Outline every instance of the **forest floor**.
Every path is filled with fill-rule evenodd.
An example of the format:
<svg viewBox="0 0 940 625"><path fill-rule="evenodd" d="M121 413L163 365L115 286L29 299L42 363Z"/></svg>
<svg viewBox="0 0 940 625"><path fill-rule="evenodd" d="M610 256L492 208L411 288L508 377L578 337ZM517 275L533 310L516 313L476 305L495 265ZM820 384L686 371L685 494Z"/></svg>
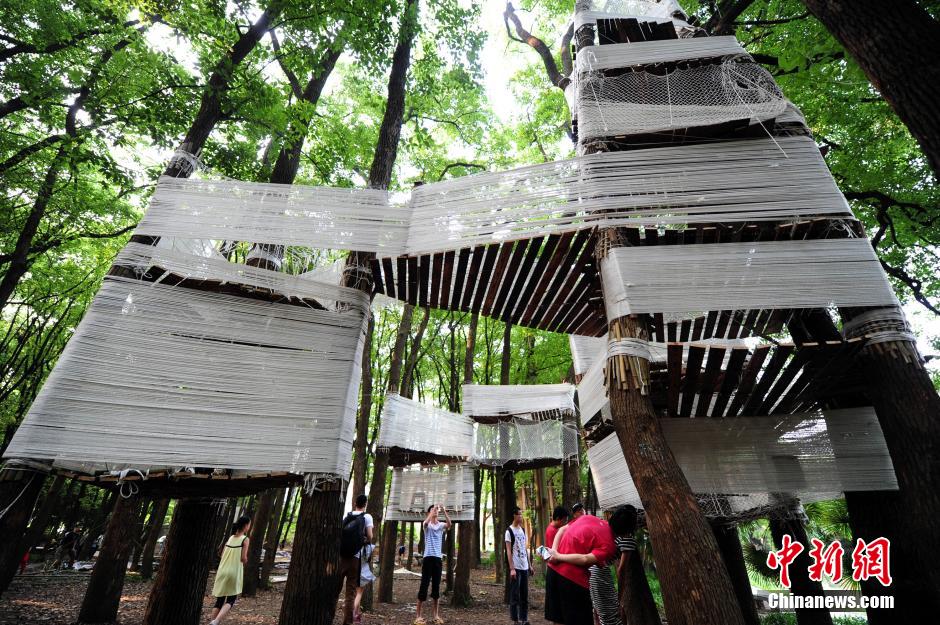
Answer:
<svg viewBox="0 0 940 625"><path fill-rule="evenodd" d="M39 567L31 565L26 574L15 578L9 589L0 599L0 625L70 625L75 622L90 573L66 571L54 574L42 573ZM446 623L458 625L490 625L510 622L507 609L502 603L502 588L496 585L493 568L483 568L472 571L471 590L474 601L473 607L461 609L451 608L447 594L441 598L441 611ZM411 573L400 572L395 575L393 604L375 604L375 611L364 614L364 625L411 625L415 616L415 603L420 577ZM277 625L284 582L274 584L272 590L260 592L256 597L240 599L224 625ZM119 612L119 624L124 625L137 625L141 622L152 582L143 582L136 574L129 574L125 584ZM533 625L542 625L547 622L542 618L544 591L534 583L529 585L530 620ZM207 595L204 603L203 624L208 622L214 600ZM336 625L342 624L342 592L337 605ZM212 578L206 587L212 588Z"/></svg>

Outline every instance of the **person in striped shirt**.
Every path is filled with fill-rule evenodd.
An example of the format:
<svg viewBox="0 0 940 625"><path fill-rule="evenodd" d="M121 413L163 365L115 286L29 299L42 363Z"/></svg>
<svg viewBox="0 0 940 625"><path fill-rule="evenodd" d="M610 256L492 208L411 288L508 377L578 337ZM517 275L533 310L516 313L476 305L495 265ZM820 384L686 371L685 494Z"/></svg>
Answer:
<svg viewBox="0 0 940 625"><path fill-rule="evenodd" d="M616 509L611 516L609 523L611 530L615 532L615 541L617 552L614 558L609 561L592 565L589 569L589 591L594 610L595 625L623 625L620 607L620 599L609 567L616 561L618 565L618 571L636 549L635 533L637 513L633 506L626 505Z"/></svg>
<svg viewBox="0 0 940 625"><path fill-rule="evenodd" d="M444 622L439 610L440 583L442 572L442 548L444 532L451 529L452 523L446 510L443 505L433 505L428 508L427 518L423 521L425 537L425 548L422 557L422 569L416 611L415 625L424 625L426 622L422 615L422 608L428 597L428 585L432 588L430 595L433 602L433 623L440 625ZM438 516L441 511L445 517L445 522L440 522Z"/></svg>

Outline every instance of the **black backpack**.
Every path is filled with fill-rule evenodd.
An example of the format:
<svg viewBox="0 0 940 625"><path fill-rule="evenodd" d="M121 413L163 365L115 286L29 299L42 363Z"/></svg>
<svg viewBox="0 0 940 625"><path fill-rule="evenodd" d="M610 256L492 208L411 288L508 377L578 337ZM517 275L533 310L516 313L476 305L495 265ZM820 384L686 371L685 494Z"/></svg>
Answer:
<svg viewBox="0 0 940 625"><path fill-rule="evenodd" d="M365 543L365 513L355 514L349 512L343 522L340 549L340 555L343 557L354 557L360 552Z"/></svg>

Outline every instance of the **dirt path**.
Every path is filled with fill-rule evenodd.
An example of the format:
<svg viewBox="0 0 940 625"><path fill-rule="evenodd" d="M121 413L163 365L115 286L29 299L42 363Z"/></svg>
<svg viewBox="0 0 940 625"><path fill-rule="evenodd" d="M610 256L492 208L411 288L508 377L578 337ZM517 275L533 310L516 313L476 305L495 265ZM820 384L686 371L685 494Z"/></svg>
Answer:
<svg viewBox="0 0 940 625"><path fill-rule="evenodd" d="M53 575L39 573L38 569L15 579L0 601L0 625L71 625L75 620L88 578L88 573L66 572ZM473 570L471 587L474 603L472 608L460 609L450 608L447 596L442 597L442 614L448 624L491 625L510 622L507 609L502 603L502 589L495 584L492 569ZM374 612L365 614L364 624L410 625L415 617L414 607L419 581L417 576L398 574L395 579L395 604L376 604ZM284 583L280 583L255 597L240 600L224 625L276 625ZM150 588L150 582L143 582L135 575L129 575L125 584L118 620L123 625L136 625L141 623ZM544 591L533 584L530 588L530 622L534 625L546 625L542 615ZM208 622L213 600L206 596L203 623ZM342 597L340 597L334 625L342 624Z"/></svg>

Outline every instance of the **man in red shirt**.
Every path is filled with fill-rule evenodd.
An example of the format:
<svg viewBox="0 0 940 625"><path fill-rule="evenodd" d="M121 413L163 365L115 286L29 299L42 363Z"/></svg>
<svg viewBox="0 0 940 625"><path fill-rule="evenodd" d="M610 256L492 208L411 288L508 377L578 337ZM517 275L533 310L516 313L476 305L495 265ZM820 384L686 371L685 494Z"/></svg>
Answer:
<svg viewBox="0 0 940 625"><path fill-rule="evenodd" d="M597 563L605 563L612 559L616 553L614 529L605 521L591 515L585 514L557 531L550 557L555 564L554 570L558 573L557 590L564 599L562 606L563 625L593 625L593 611L589 589L589 567Z"/></svg>
<svg viewBox="0 0 940 625"><path fill-rule="evenodd" d="M559 625L563 624L562 603L562 596L557 586L558 573L554 570L556 565L550 558L546 563L547 567L545 579L545 591L544 614L546 621ZM544 545L549 548L553 547L556 534L560 528L568 523L569 514L567 509L561 505L554 509L551 522L546 529Z"/></svg>

